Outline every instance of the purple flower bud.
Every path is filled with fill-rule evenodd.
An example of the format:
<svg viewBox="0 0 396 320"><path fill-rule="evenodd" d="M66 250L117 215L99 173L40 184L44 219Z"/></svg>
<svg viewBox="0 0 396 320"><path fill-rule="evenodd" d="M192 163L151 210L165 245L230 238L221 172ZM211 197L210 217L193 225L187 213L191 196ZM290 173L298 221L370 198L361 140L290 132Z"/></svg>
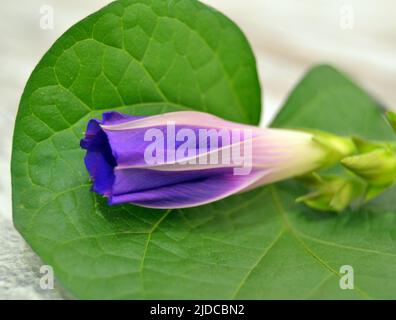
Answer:
<svg viewBox="0 0 396 320"><path fill-rule="evenodd" d="M127 116L119 113L104 113L102 121L94 119L89 122L85 137L81 142L81 147L87 151L85 162L93 183L93 191L108 198L110 205L126 203L155 208L180 208L200 205L215 201L236 193L269 183L309 172L321 167L330 153L334 156L334 149L329 153L329 146L314 140L315 134L299 131L275 129L266 129L230 122L205 113L195 112L176 112L148 117ZM343 143L343 138L331 136L331 139L339 139Z"/></svg>

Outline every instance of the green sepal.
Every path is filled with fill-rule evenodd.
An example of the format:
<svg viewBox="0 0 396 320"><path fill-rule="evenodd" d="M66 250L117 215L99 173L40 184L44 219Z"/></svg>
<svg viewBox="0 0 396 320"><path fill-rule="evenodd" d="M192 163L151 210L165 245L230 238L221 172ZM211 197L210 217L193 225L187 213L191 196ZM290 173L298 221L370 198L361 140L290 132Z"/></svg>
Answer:
<svg viewBox="0 0 396 320"><path fill-rule="evenodd" d="M390 185L382 186L378 186L368 185L364 196L364 202L367 202L373 199L378 196L382 193L387 189L388 189Z"/></svg>
<svg viewBox="0 0 396 320"><path fill-rule="evenodd" d="M333 165L345 157L355 154L357 150L352 138L339 136L329 133L316 130L309 130L313 135L312 140L318 144L322 148L326 151L326 155L323 159L321 166L325 167Z"/></svg>
<svg viewBox="0 0 396 320"><path fill-rule="evenodd" d="M299 180L305 182L313 191L303 196L296 199L296 202L302 202L312 208L324 211L341 212L363 193L365 189L365 184L357 178L348 176L338 176L334 175L324 176L320 176L315 173L310 174Z"/></svg>

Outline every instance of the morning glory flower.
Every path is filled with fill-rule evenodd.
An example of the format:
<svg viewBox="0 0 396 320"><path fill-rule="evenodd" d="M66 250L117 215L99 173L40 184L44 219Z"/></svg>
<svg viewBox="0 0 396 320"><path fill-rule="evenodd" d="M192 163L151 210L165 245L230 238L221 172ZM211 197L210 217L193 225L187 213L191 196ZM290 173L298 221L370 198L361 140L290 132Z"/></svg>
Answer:
<svg viewBox="0 0 396 320"><path fill-rule="evenodd" d="M261 128L227 121L212 115L200 112L184 111L145 117L126 115L114 112L104 113L102 120L91 119L80 147L86 150L85 164L93 182L93 191L108 198L109 205L128 203L146 207L159 208L181 208L202 205L263 185L304 174L333 163L354 152L354 144L348 139L325 133L282 129Z"/></svg>

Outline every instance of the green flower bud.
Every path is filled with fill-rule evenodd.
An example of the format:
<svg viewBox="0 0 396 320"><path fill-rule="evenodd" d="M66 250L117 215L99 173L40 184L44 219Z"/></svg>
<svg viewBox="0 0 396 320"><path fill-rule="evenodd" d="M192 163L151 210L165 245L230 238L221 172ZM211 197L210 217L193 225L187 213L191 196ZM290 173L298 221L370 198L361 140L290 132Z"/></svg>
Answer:
<svg viewBox="0 0 396 320"><path fill-rule="evenodd" d="M365 153L353 156L347 157L341 160L342 165L343 165L360 177L367 181L370 185L377 186L386 186L392 184L396 179L396 157L393 151L387 148L381 148Z"/></svg>

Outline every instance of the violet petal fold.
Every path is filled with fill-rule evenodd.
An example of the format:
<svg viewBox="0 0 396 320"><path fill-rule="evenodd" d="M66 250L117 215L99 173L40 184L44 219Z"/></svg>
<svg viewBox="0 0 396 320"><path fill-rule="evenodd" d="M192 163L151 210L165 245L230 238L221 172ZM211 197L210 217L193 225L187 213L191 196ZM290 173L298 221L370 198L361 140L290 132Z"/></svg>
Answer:
<svg viewBox="0 0 396 320"><path fill-rule="evenodd" d="M188 111L182 111L147 117L130 116L114 112L104 113L103 120L90 119L85 136L81 141L81 147L86 150L85 164L93 182L93 191L108 198L110 205L129 203L145 207L160 208L177 208L190 207L209 203L251 188L308 172L316 168L324 155L323 148L312 142L312 134L298 131L274 129L266 129L230 122L205 113ZM155 140L162 141L153 152L147 153ZM146 159L148 154L156 158L158 162L152 163ZM208 132L218 134L213 140ZM150 129L152 134L147 138ZM195 140L190 137L195 136Z"/></svg>

